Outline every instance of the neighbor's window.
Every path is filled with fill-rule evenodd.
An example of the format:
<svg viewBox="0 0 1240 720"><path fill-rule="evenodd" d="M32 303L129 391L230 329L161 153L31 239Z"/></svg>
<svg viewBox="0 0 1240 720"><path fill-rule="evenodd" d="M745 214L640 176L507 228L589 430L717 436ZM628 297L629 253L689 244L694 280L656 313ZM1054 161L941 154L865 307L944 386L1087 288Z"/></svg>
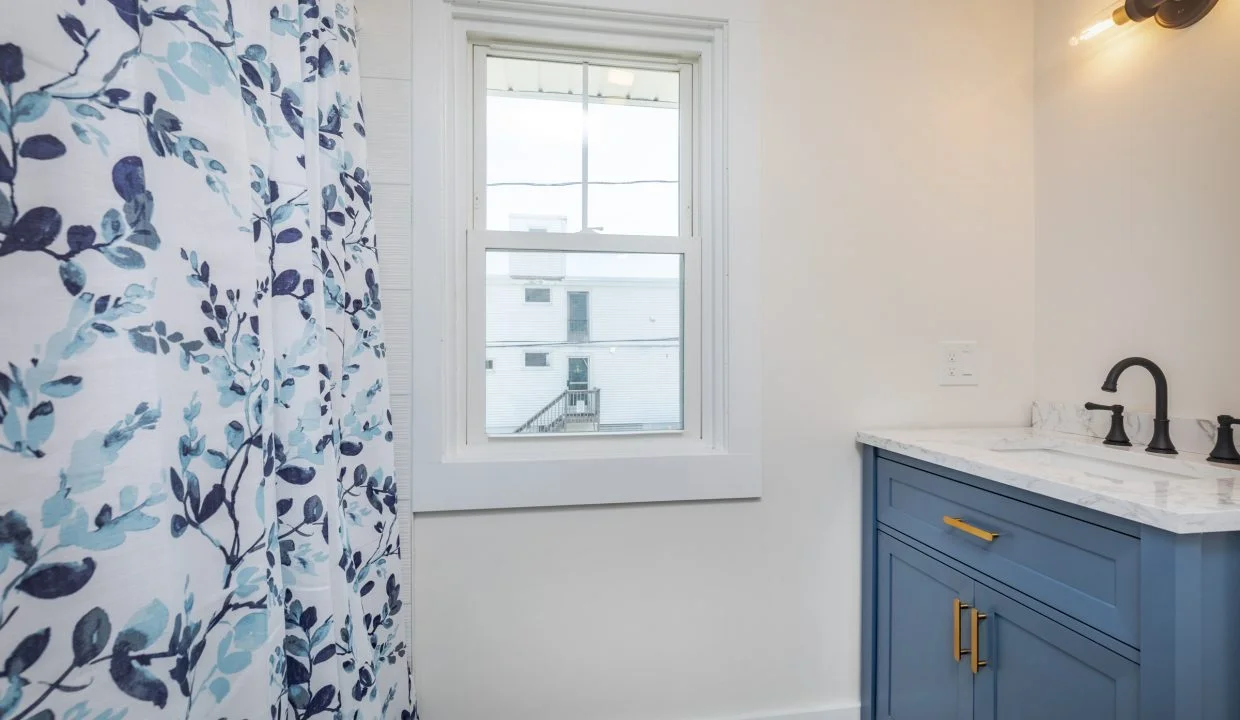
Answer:
<svg viewBox="0 0 1240 720"><path fill-rule="evenodd" d="M550 303L551 299L550 295L551 293L550 288L525 288L525 303Z"/></svg>
<svg viewBox="0 0 1240 720"><path fill-rule="evenodd" d="M691 154L694 124L689 101L693 66L673 59L624 60L611 56L479 45L475 52L474 146L476 175L471 249L478 254L469 281L484 283L485 315L470 321L485 322L484 341L469 352L499 359L498 369L484 376L485 417L470 420L486 437L584 433L679 432L686 426L685 386L697 378L700 369L686 366L685 293L701 285L687 285L687 270L694 262ZM523 354L525 367L553 368L546 373L522 373L521 361L501 361Z"/></svg>

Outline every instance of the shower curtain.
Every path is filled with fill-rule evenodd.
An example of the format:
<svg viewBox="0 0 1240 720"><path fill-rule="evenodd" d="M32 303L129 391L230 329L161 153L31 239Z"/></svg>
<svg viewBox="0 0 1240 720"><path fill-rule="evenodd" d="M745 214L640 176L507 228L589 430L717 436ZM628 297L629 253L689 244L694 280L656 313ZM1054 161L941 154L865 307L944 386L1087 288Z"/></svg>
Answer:
<svg viewBox="0 0 1240 720"><path fill-rule="evenodd" d="M0 4L0 663L0 718L9 720L416 718L403 616L396 492L379 289L352 0L6 0Z"/></svg>

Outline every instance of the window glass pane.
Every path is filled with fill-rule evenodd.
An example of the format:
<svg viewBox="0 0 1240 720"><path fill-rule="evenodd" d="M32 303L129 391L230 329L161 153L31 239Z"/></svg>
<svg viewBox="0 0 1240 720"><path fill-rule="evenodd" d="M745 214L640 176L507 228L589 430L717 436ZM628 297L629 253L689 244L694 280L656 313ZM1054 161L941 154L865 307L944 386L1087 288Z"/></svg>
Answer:
<svg viewBox="0 0 1240 720"><path fill-rule="evenodd" d="M486 356L495 360L486 378L486 430L491 435L682 430L682 338L683 265L681 255L657 254L524 252L488 250L486 264ZM553 257L561 275L558 279L540 281L550 295L550 303L527 303L524 298L530 282L521 272L530 265L546 264Z"/></svg>
<svg viewBox="0 0 1240 720"><path fill-rule="evenodd" d="M583 68L582 64L489 57L487 63L486 155L487 159L487 229L578 233L582 226L582 145L584 129L582 105Z"/></svg>
<svg viewBox="0 0 1240 720"><path fill-rule="evenodd" d="M601 233L676 236L680 231L679 181L680 177L680 80L678 72L618 68L592 65L589 69L588 142L588 228Z"/></svg>

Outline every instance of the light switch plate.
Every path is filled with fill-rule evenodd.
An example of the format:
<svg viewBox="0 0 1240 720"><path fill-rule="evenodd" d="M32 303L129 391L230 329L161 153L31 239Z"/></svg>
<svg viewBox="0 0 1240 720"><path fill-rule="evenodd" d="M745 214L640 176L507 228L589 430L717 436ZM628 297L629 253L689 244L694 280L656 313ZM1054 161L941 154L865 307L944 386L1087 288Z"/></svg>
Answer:
<svg viewBox="0 0 1240 720"><path fill-rule="evenodd" d="M945 341L940 344L939 373L939 384L943 386L974 386L979 385L980 381L978 370L978 343L974 341Z"/></svg>

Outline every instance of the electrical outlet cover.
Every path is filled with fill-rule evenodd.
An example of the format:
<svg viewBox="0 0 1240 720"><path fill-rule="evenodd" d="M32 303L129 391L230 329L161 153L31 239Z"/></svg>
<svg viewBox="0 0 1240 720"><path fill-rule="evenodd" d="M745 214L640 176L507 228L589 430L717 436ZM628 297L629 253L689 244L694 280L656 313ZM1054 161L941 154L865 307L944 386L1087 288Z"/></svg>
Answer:
<svg viewBox="0 0 1240 720"><path fill-rule="evenodd" d="M940 352L938 372L940 386L974 386L979 385L980 381L978 370L978 343L974 341L943 341L940 346Z"/></svg>

